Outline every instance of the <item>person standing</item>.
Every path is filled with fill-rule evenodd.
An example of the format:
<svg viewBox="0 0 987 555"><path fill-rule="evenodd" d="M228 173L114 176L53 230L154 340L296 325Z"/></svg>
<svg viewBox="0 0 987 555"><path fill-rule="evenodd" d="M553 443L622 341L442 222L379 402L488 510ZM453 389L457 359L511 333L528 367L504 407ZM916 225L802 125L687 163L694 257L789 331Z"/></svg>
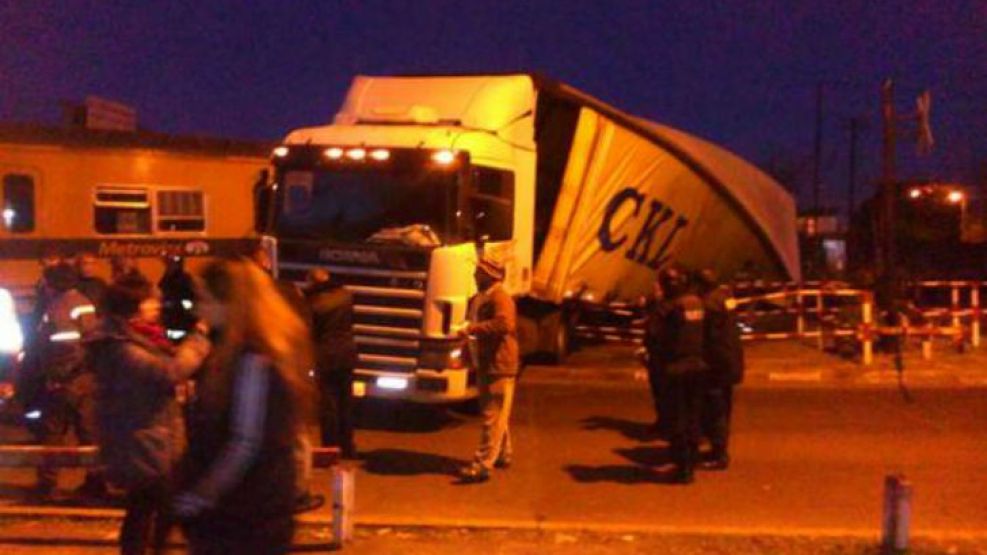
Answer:
<svg viewBox="0 0 987 555"><path fill-rule="evenodd" d="M485 256L478 261L474 277L479 291L470 304L470 324L460 332L463 337L468 337L470 350L477 374L477 384L483 423L480 444L470 465L460 469L459 476L463 483L476 483L488 480L494 466L505 468L511 464L512 450L509 423L519 365L519 350L516 328L516 308L514 300L502 285L506 272L500 262Z"/></svg>
<svg viewBox="0 0 987 555"><path fill-rule="evenodd" d="M160 302L151 284L140 276L129 275L114 283L107 289L101 311L103 317L100 327L85 344L96 378L96 416L100 454L108 481L125 490L125 516L120 533L121 554L141 555L152 549L156 552L163 546L170 528L170 501L174 468L184 447L184 429L175 387L185 382L200 366L209 349L209 343L201 333L192 333L178 347L173 347L160 323Z"/></svg>
<svg viewBox="0 0 987 555"><path fill-rule="evenodd" d="M688 291L688 285L685 272L675 267L661 270L657 277L663 295L649 321L646 345L655 358L653 362L659 366L665 391L664 401L670 416L670 447L675 468L674 480L680 483L691 483L694 478L694 469L697 462L700 437L701 402L705 383L706 365L703 359L703 331L704 313L701 299Z"/></svg>
<svg viewBox="0 0 987 555"><path fill-rule="evenodd" d="M202 285L197 292L198 311L213 331L214 349L198 378L194 400L189 409L189 447L182 466L183 486L173 505L177 516L181 517L192 555L245 553L258 554L282 554L290 549L294 527L296 462L294 449L303 421L311 413L314 397L307 374L312 364L309 335L303 323L277 292L268 276L256 265L244 259L211 262L202 272Z"/></svg>
<svg viewBox="0 0 987 555"><path fill-rule="evenodd" d="M96 327L96 310L92 302L76 289L77 277L74 267L64 262L47 268L44 273L47 303L37 333L38 360L36 369L41 377L39 390L28 407L28 414L38 415L39 421L36 433L41 443L50 446L62 446L73 431L80 445L92 445L94 441L93 426L93 411L94 378L86 367L82 340ZM57 468L43 464L38 466L36 493L44 497L51 495L57 486ZM105 484L99 470L90 470L78 492L88 496L99 496L105 493Z"/></svg>
<svg viewBox="0 0 987 555"><path fill-rule="evenodd" d="M743 381L744 367L743 349L735 312L735 304L728 289L719 284L713 271L708 269L699 273L697 277L698 292L702 297L705 314L704 325L703 357L709 369L703 403L702 427L704 436L710 440L711 449L708 459L700 463L700 468L711 470L725 470L729 465L730 458L728 449L733 401L733 388Z"/></svg>
<svg viewBox="0 0 987 555"><path fill-rule="evenodd" d="M158 285L162 298L162 322L171 337L179 337L190 330L195 326L197 319L194 314L194 304L195 294L192 276L186 272L183 257L168 255L164 257L165 269Z"/></svg>
<svg viewBox="0 0 987 555"><path fill-rule="evenodd" d="M316 377L320 394L319 405L319 418L323 446L339 446L343 458L353 458L357 455L353 437L352 408L352 392L353 372L358 357L352 331L353 321L353 295L349 290L332 280L329 272L322 268L314 268L308 272L308 286L305 292L312 319L312 334L316 367Z"/></svg>
<svg viewBox="0 0 987 555"><path fill-rule="evenodd" d="M655 415L655 420L651 427L652 432L662 437L667 437L670 432L671 415L669 413L669 404L667 400L667 389L664 383L663 366L660 362L659 345L654 341L645 341L644 345L639 351L642 361L646 368L649 388ZM653 295L648 301L644 310L648 317L645 323L645 337L654 337L657 333L657 329L652 329L661 322L653 316L665 295L656 276L653 286Z"/></svg>

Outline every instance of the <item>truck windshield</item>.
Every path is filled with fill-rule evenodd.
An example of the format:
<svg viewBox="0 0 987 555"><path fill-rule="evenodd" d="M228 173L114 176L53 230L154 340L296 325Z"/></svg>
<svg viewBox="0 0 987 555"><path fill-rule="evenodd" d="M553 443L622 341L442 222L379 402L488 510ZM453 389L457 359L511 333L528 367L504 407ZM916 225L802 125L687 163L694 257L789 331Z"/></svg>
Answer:
<svg viewBox="0 0 987 555"><path fill-rule="evenodd" d="M380 241L401 241L410 234L401 231L413 231L415 245L432 246L453 240L456 232L456 208L458 173L406 167L388 170L383 168L363 169L321 169L313 170L283 169L278 176L281 200L276 220L277 235L288 238L316 238L347 242Z"/></svg>

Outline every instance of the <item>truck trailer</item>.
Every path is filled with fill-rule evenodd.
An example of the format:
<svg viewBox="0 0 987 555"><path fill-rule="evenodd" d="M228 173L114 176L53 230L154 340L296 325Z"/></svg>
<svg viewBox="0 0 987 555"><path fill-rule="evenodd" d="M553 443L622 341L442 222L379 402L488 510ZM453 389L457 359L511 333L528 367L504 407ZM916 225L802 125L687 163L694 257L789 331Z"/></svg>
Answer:
<svg viewBox="0 0 987 555"><path fill-rule="evenodd" d="M506 267L506 288L518 299L522 351L547 351L560 360L565 355L581 303L635 302L651 292L655 271L672 263L692 269L711 268L724 277L743 272L771 279L799 279L794 200L779 184L729 151L680 131L627 114L568 85L532 74L464 76L356 77L332 124L293 130L272 153L273 179L260 207L265 221L263 243L271 252L280 278L301 282L309 268L323 266L355 293L355 333L359 351L355 390L358 395L405 398L424 402L462 400L476 394L457 332L466 321L478 250L500 259Z"/></svg>

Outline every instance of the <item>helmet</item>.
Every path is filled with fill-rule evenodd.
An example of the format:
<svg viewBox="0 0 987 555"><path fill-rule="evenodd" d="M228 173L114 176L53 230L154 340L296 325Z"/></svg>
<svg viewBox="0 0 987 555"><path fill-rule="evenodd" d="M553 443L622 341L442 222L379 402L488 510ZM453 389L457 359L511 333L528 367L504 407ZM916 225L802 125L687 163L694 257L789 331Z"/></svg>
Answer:
<svg viewBox="0 0 987 555"><path fill-rule="evenodd" d="M657 275L657 280L662 290L667 297L672 298L680 296L686 292L688 283L686 273L681 269L673 266L661 269Z"/></svg>
<svg viewBox="0 0 987 555"><path fill-rule="evenodd" d="M716 289L719 285L719 281L714 270L707 268L696 273L695 278L698 289L704 292L704 293Z"/></svg>

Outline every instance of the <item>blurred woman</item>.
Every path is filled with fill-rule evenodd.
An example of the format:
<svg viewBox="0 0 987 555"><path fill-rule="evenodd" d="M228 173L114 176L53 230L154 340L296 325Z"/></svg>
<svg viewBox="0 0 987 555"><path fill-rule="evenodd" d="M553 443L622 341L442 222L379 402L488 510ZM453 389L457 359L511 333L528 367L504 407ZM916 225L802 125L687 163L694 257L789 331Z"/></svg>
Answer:
<svg viewBox="0 0 987 555"><path fill-rule="evenodd" d="M126 490L126 514L120 534L121 552L125 554L144 554L150 547L161 548L168 531L168 515L173 469L184 447L184 436L180 410L175 395L177 385L183 383L201 364L209 350L209 343L201 333L193 333L178 347L171 346L160 323L160 304L153 286L139 275L129 275L114 283L104 292L101 309L104 317L98 330L87 343L89 360L96 377L96 417L100 455L110 482Z"/></svg>
<svg viewBox="0 0 987 555"><path fill-rule="evenodd" d="M192 554L279 554L289 551L293 533L295 465L293 451L296 435L311 412L313 397L306 372L311 366L309 339L304 324L278 293L268 275L247 260L216 262L204 268L199 293L198 311L213 330L215 348L198 381L189 419L189 447L183 473L186 490L175 499L175 511L185 519L186 534Z"/></svg>

